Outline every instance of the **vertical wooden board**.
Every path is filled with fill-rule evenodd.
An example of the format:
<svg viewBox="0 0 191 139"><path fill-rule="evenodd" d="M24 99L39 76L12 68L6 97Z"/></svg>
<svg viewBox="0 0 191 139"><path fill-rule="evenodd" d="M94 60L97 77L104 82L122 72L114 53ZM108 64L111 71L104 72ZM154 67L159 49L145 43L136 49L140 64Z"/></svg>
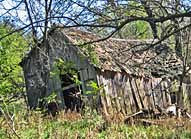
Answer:
<svg viewBox="0 0 191 139"><path fill-rule="evenodd" d="M138 106L137 110L140 110L142 108L141 104L138 93L137 88L135 82L136 82L136 78L132 78L132 81L131 82L133 91L134 91L135 97L136 100L133 101L137 101ZM132 92L132 93L133 93L134 92Z"/></svg>
<svg viewBox="0 0 191 139"><path fill-rule="evenodd" d="M88 77L87 68L85 68L81 70L83 78L83 81L85 81L89 79Z"/></svg>
<svg viewBox="0 0 191 139"><path fill-rule="evenodd" d="M120 92L120 88L118 88L117 91L118 94L116 98L115 96L115 100L117 108L117 112L121 112L121 107L120 103L121 99L119 98L121 98L119 94Z"/></svg>
<svg viewBox="0 0 191 139"><path fill-rule="evenodd" d="M151 82L152 84L152 79L148 79L148 82L145 82L145 88L147 91L146 97L147 101L147 105L148 109L153 109L154 107L154 105L152 95L152 87Z"/></svg>
<svg viewBox="0 0 191 139"><path fill-rule="evenodd" d="M115 99L117 96L117 90L116 85L113 79L111 79L111 85L112 93L111 98L112 106L113 110L112 108L113 113L116 113L118 110L117 105Z"/></svg>
<svg viewBox="0 0 191 139"><path fill-rule="evenodd" d="M107 110L107 106L105 96L106 94L104 88L101 90L100 91L101 101L103 108L104 113L107 117L109 114ZM97 77L98 85L101 86L103 85L103 76L100 74L98 74Z"/></svg>
<svg viewBox="0 0 191 139"><path fill-rule="evenodd" d="M161 84L161 92L163 95L162 94L163 104L164 109L165 108L170 105L171 105L171 99L169 89L166 89L170 87L169 86L166 80L163 80Z"/></svg>
<svg viewBox="0 0 191 139"><path fill-rule="evenodd" d="M164 97L164 107L168 107L166 106L171 105L171 98L169 92L170 94L168 87L169 89L168 85L169 87L169 84L167 80L166 80L164 81L163 81L162 85Z"/></svg>
<svg viewBox="0 0 191 139"><path fill-rule="evenodd" d="M124 103L126 107L125 108L126 114L131 114L132 113L131 108L131 104L132 106L130 99L129 93L130 93L128 89L128 87L125 87L124 90L125 93L124 98ZM127 85L127 83L125 84Z"/></svg>
<svg viewBox="0 0 191 139"><path fill-rule="evenodd" d="M130 104L130 107L131 113L135 113L136 111L136 107L135 102L134 102L131 88L130 83L130 78L132 77L128 78L127 83L127 87L126 85L128 92L127 91L129 100ZM127 111L129 111L128 109Z"/></svg>
<svg viewBox="0 0 191 139"><path fill-rule="evenodd" d="M113 104L114 102L116 112L120 112L120 106L119 101L117 97L114 97L113 100Z"/></svg>
<svg viewBox="0 0 191 139"><path fill-rule="evenodd" d="M144 108L148 109L147 108L147 103L146 96L145 87L144 83L145 85L144 78L145 77L143 77L139 79L139 83L140 81L139 86L140 94L143 102Z"/></svg>
<svg viewBox="0 0 191 139"><path fill-rule="evenodd" d="M105 96L107 101L107 105L110 106L111 106L111 104L109 94L109 87L108 80L104 79L103 80L104 88L106 95Z"/></svg>
<svg viewBox="0 0 191 139"><path fill-rule="evenodd" d="M141 78L140 79L140 94L143 102L144 108L148 109L147 98L146 94L147 96L147 92L145 92L145 84L144 77L143 77Z"/></svg>
<svg viewBox="0 0 191 139"><path fill-rule="evenodd" d="M149 91L150 89L151 98L150 96L151 102L151 109L155 109L155 102L156 104L155 100L156 102L155 98L154 85L155 85L154 78L151 78L149 82L150 87Z"/></svg>
<svg viewBox="0 0 191 139"><path fill-rule="evenodd" d="M134 78L131 78L129 81L132 95L135 106L134 110L135 108L137 112L138 111L140 110L140 103L138 99L136 90L135 89L135 85Z"/></svg>
<svg viewBox="0 0 191 139"><path fill-rule="evenodd" d="M115 107L116 103L115 105L113 98L114 98L113 90L113 86L114 87L112 83L112 79L110 78L107 79L107 84L108 96L107 94L108 100L109 102L107 103L109 103L108 108L111 114L113 114Z"/></svg>
<svg viewBox="0 0 191 139"><path fill-rule="evenodd" d="M96 77L95 73L96 75L95 71L94 67L93 67L89 65L88 68L88 78L91 79L95 80L95 75Z"/></svg>
<svg viewBox="0 0 191 139"><path fill-rule="evenodd" d="M182 86L183 90L182 88L183 92L183 96L184 108L190 109L189 108L189 104L188 93L188 89L187 84L183 83Z"/></svg>
<svg viewBox="0 0 191 139"><path fill-rule="evenodd" d="M123 79L122 80L121 92L120 94L121 100L120 102L121 106L122 112L125 116L127 113L126 109L125 96L125 88L127 80L127 75L122 76Z"/></svg>
<svg viewBox="0 0 191 139"><path fill-rule="evenodd" d="M79 72L82 84L82 90L85 95L86 90L87 92L85 85L85 80L83 74L84 76L83 70L82 70Z"/></svg>
<svg viewBox="0 0 191 139"><path fill-rule="evenodd" d="M161 79L157 78L153 78L152 82L153 80L153 90L154 94L153 92L155 105L158 105L159 107L163 107L162 92L161 94L160 87Z"/></svg>
<svg viewBox="0 0 191 139"><path fill-rule="evenodd" d="M114 109L114 105L115 106L113 101L114 95L114 90L115 92L114 87L112 82L114 81L110 78L109 81L109 88L108 86L109 90L108 88L109 92L110 100L112 109Z"/></svg>
<svg viewBox="0 0 191 139"><path fill-rule="evenodd" d="M140 78L136 78L138 79L134 79L135 89L137 93L136 93L138 98L136 99L139 99L140 105L141 110L143 107L144 109L144 105L143 101L141 93L142 94L140 87Z"/></svg>
<svg viewBox="0 0 191 139"><path fill-rule="evenodd" d="M104 87L103 88L105 92L105 97L104 95L106 102L106 106L109 111L111 111L112 107L111 100L110 95L111 97L110 93L112 93L108 91L110 90L109 87L109 80L104 77L104 74L102 80Z"/></svg>
<svg viewBox="0 0 191 139"><path fill-rule="evenodd" d="M164 108L165 108L166 102L166 96L163 85L164 81L164 79L163 81L161 78L159 87L159 91L161 98L161 107Z"/></svg>
<svg viewBox="0 0 191 139"><path fill-rule="evenodd" d="M164 85L164 81L162 81L160 85L160 92L162 95L163 107L166 107L167 102L166 97L166 93L164 89L165 89L163 83Z"/></svg>
<svg viewBox="0 0 191 139"><path fill-rule="evenodd" d="M156 88L157 82L155 78L152 78L151 84L152 88L152 97L154 105L155 106L157 102L156 103L158 95L156 91Z"/></svg>
<svg viewBox="0 0 191 139"><path fill-rule="evenodd" d="M124 93L124 88L120 88L122 89L120 90L122 95L120 96L120 100L121 112L124 114L122 115L126 115L126 111L125 106L126 108L125 104L124 95L123 91Z"/></svg>
<svg viewBox="0 0 191 139"><path fill-rule="evenodd" d="M149 86L148 88L149 84L149 79L143 78L142 81L143 87L145 94L143 102L144 100L144 106L148 109L149 109L150 97L149 90Z"/></svg>
<svg viewBox="0 0 191 139"><path fill-rule="evenodd" d="M119 100L120 96L120 91L118 90L122 89L120 87L120 74L118 73L116 73L113 80L114 80L114 84L113 84L115 87L116 88L115 93L115 99L114 100L116 105L117 111L117 112L121 111L121 108Z"/></svg>
<svg viewBox="0 0 191 139"><path fill-rule="evenodd" d="M117 97L117 87L114 80L112 79L111 78L111 82L112 92L112 97Z"/></svg>
<svg viewBox="0 0 191 139"><path fill-rule="evenodd" d="M125 91L124 93L125 89L124 91L126 85L127 77L127 75L120 74L119 73L115 79L118 79L115 81L119 83L116 84L117 88L117 96L118 102L116 102L120 104L118 104L120 108L121 109L117 111L119 111L125 115L126 115L126 110L125 106L126 108L124 97L125 99Z"/></svg>
<svg viewBox="0 0 191 139"><path fill-rule="evenodd" d="M187 91L188 92L186 92L188 96L188 111L191 112L191 88L190 84L188 84L186 85Z"/></svg>
<svg viewBox="0 0 191 139"><path fill-rule="evenodd" d="M159 84L157 90L158 88L158 93L160 96L160 104L163 109L164 107L164 102L163 97L164 99L163 95L164 97L164 93L165 92L161 91L161 86L162 80L163 79L159 80L158 81Z"/></svg>
<svg viewBox="0 0 191 139"><path fill-rule="evenodd" d="M124 83L123 80L124 80L124 76L121 74L119 74L118 77L118 83L119 81L118 86L118 98L120 110L119 111L124 114L124 110L123 101L122 97L123 99L123 91L122 93L123 89L124 84L123 86Z"/></svg>

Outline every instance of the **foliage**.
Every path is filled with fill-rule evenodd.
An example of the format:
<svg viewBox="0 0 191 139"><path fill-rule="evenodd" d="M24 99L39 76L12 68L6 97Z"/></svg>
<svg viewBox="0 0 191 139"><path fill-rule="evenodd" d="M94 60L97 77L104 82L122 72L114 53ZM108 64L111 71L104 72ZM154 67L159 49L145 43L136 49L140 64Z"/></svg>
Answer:
<svg viewBox="0 0 191 139"><path fill-rule="evenodd" d="M91 81L86 85L88 86L92 89L88 91L86 91L86 95L87 94L97 95L98 93L98 91L99 93L102 88L103 90L103 87L102 86L98 86L98 85L95 81Z"/></svg>
<svg viewBox="0 0 191 139"><path fill-rule="evenodd" d="M57 96L56 92L51 93L49 96L48 96L42 99L47 103L45 104L48 104L52 102L56 102L56 98Z"/></svg>
<svg viewBox="0 0 191 139"><path fill-rule="evenodd" d="M191 129L189 125L186 127L178 127L170 126L168 122L163 125L159 126L150 126L134 125L130 126L125 124L121 122L117 123L110 122L106 120L103 116L99 115L96 111L91 112L87 111L82 115L75 113L65 113L61 112L57 117L53 118L48 117L44 117L37 111L26 111L26 110L20 100L20 103L17 102L17 106L15 103L9 104L11 108L15 104L15 112L11 114L15 116L13 120L14 124L10 124L15 127L14 128L17 135L21 138L26 139L41 138L45 139L54 138L66 138L70 139L75 138L85 139L88 138L97 139L97 138L101 139L110 138L112 139L117 138L124 139L129 138L127 139L142 138L150 139L154 138L156 139L165 138L177 138L186 139L191 137ZM8 122L11 123L11 121L6 121L5 117L0 117L0 139L15 138L17 137L12 131L8 125Z"/></svg>
<svg viewBox="0 0 191 139"><path fill-rule="evenodd" d="M113 24L117 25L116 26L120 25L121 20L116 20L120 17L146 17L147 15L145 11L144 12L144 7L137 1L129 1L127 5L115 5L115 7L111 6L113 5L108 5L106 9L105 7L104 13L108 18L115 19ZM129 23L124 26L121 30L116 32L114 36L114 37L124 39L148 39L152 38L152 30L148 22L136 20L136 21L129 22ZM107 34L108 34L112 31L111 30L107 28L104 28L98 33L104 36ZM105 18L100 17L97 20L100 24L104 22ZM98 31L98 29L94 28L95 33L99 32Z"/></svg>
<svg viewBox="0 0 191 139"><path fill-rule="evenodd" d="M72 76L72 78L71 76L72 81L78 85L82 84L81 83L78 78L78 73L76 69L75 64L71 61L65 61L60 58L59 60L58 58L54 64L53 70L52 70L51 74L52 78L53 76L64 75L68 74Z"/></svg>
<svg viewBox="0 0 191 139"><path fill-rule="evenodd" d="M0 95L3 96L7 95L11 93L20 93L23 85L23 79L21 67L19 66L19 62L20 63L25 51L27 50L27 45L28 47L26 40L20 35L22 34L18 32L16 33L11 35L0 41ZM2 36L10 32L13 29L9 26L6 26L2 24L0 26L0 36Z"/></svg>
<svg viewBox="0 0 191 139"><path fill-rule="evenodd" d="M147 39L152 38L152 35L151 30L149 24L143 21L135 21L137 22L133 22L129 24L122 29L121 33L123 37L123 38L138 39Z"/></svg>
<svg viewBox="0 0 191 139"><path fill-rule="evenodd" d="M130 23L125 26L124 27L121 31L121 33L123 37L123 38L138 39L147 39L152 38L152 31L148 22L142 21L135 21ZM147 16L146 11L144 11L144 7L141 5L140 4L140 3L135 1L131 1L130 3L129 1L129 4L127 8L130 9L123 13L127 16L143 16L141 17ZM135 9L137 8L131 8L134 7L138 7L141 9L137 10Z"/></svg>
<svg viewBox="0 0 191 139"><path fill-rule="evenodd" d="M95 47L97 47L93 44L84 44L84 41L80 41L82 40L78 41L78 46L83 50L83 54L86 54L84 55L90 59L90 63L94 64L95 66L99 66L99 60L97 55L95 51Z"/></svg>
<svg viewBox="0 0 191 139"><path fill-rule="evenodd" d="M65 61L61 59L58 59L55 64L56 64L56 65L59 69L60 70L60 74L65 75L63 74L68 74L69 73L73 75L74 74L76 74L75 68L75 64L71 61Z"/></svg>

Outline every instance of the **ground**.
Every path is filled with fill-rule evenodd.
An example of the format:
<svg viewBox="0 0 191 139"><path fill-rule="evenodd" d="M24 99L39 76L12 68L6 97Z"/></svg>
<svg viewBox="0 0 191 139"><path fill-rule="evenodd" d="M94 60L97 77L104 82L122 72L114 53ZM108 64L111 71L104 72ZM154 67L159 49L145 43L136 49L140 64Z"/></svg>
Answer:
<svg viewBox="0 0 191 139"><path fill-rule="evenodd" d="M187 119L178 119L172 118L159 120L157 121L151 120L157 123L161 124L154 124L150 126L146 126L139 124L134 124L128 125L123 123L123 117L119 114L112 116L106 117L97 113L96 111L91 111L87 109L82 113L69 112L67 113L61 112L55 117L47 116L43 116L42 111L27 111L26 107L19 103L15 102L6 106L6 113L10 115L6 117L12 119L7 119L3 116L0 117L0 139L12 138L31 139L60 139L64 138L69 139L119 139L130 139L139 138L148 139L175 138L187 139L191 138L191 122Z"/></svg>

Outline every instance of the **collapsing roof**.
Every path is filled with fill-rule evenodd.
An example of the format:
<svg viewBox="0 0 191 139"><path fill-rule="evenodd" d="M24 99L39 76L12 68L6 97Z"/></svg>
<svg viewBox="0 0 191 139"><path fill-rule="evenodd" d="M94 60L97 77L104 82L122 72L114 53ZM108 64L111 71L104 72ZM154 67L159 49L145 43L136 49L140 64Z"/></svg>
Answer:
<svg viewBox="0 0 191 139"><path fill-rule="evenodd" d="M103 96L106 101L101 102L105 108L114 107L120 105L113 99L119 97L124 100L120 101L122 103L120 107L133 112L145 106L149 108L155 106L155 104L160 104L161 106L169 102L167 97L161 97L169 95L166 90L165 93L167 95L163 95L164 90L168 88L169 78L167 77L167 80L163 80L162 76L173 76L173 77L181 72L183 64L181 62L167 45L164 44L155 46L150 44L155 43L151 40L127 40L110 38L106 40L93 43L89 43L87 42L99 40L101 38L97 35L75 29L68 29L56 28L49 31L48 38L46 45L42 42L39 46L33 48L28 55L22 62L25 78L28 101L29 106L32 108L36 108L43 97L49 96L52 92L56 92L59 100L61 100L61 106L64 107L63 94L63 88L68 87L63 85L60 71L54 76L50 76L54 71L55 68L54 63L57 59L61 59L67 62L72 62L75 66L75 70L77 70L82 89L83 93L92 89L87 85L91 81L95 81L101 87L104 94ZM114 105L112 104L112 100L114 100Z"/></svg>
<svg viewBox="0 0 191 139"><path fill-rule="evenodd" d="M164 75L167 76L172 76L176 75L181 74L182 70L182 62L171 49L165 44L153 45L151 44L156 43L152 40L128 40L111 38L103 41L99 41L94 43L89 43L87 46L87 42L95 41L100 39L99 36L89 32L85 32L74 28L72 29L56 29L68 38L70 43L73 45L79 46L81 52L86 55L86 51L87 47L91 46L96 55L99 63L94 66L99 67L102 71L107 70L119 72L124 71L129 74L141 76L158 76L160 77ZM86 43L85 47L82 45Z"/></svg>

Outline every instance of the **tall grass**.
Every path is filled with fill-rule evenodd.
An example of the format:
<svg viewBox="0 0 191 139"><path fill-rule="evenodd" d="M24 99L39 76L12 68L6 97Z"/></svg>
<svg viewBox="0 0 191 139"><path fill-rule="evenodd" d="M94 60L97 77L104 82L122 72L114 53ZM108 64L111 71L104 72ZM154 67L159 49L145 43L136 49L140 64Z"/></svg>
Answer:
<svg viewBox="0 0 191 139"><path fill-rule="evenodd" d="M13 139L17 138L26 139L153 139L151 138L158 139L162 138L167 139L175 138L173 139L179 138L184 139L191 138L191 127L187 126L176 126L176 120L173 124L173 119L159 126L150 126L146 127L142 125L125 125L122 121L124 120L118 121L111 121L112 118L107 118L99 114L95 111L89 111L88 109L82 114L71 112L66 113L62 112L55 117L47 116L43 116L40 111L27 111L24 105L20 105L17 103L13 103L5 108L4 111L12 117L12 121L6 120L4 116L0 116L0 139L13 138ZM117 119L117 116L113 117ZM170 123L173 126L169 126ZM14 128L15 134L13 131Z"/></svg>

